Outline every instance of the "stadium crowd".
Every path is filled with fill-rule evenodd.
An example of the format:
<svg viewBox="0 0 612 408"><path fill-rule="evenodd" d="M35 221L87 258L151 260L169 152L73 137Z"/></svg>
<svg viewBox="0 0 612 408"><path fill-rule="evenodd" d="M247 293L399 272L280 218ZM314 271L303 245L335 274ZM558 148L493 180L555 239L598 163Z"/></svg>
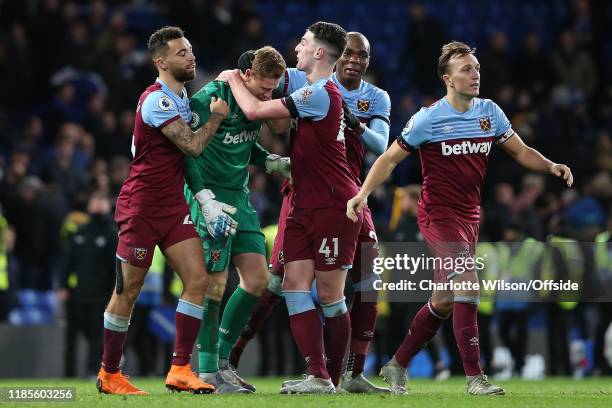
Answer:
<svg viewBox="0 0 612 408"><path fill-rule="evenodd" d="M282 16L262 16L256 1L79 1L47 0L0 3L0 88L4 90L0 111L0 256L7 261L0 273L0 319L18 323L19 319L9 319L10 312L19 306L21 290L57 291L61 300L72 301L79 285L80 301L101 304L100 288L114 285L113 244L106 269L89 258L91 285L69 282L66 259L70 256L70 235L78 225L91 221L112 229L111 206L96 203L96 199L113 203L129 171L135 105L139 94L156 76L146 52L146 36L157 27L169 23L181 26L192 41L198 64L198 79L188 85L191 94L223 69L234 67L241 52L271 43L283 52L289 67L296 63L291 47L270 37L265 22ZM527 26L515 28L523 34L519 41L504 30L493 30L475 40L482 69L482 97L495 99L523 139L548 157L573 168L575 187L569 188L545 176L529 174L501 151L493 149L483 197L483 237L491 241L508 240L508 229L541 241L554 234L589 242L612 225L612 83L608 78L612 68L612 48L604 39L609 38L612 7L584 0L544 3L565 7L565 14L550 23L555 29L547 40ZM392 99L391 122L392 136L396 136L412 114L439 98L444 89L434 73L439 47L454 36L427 6L415 3L405 7L409 17L396 66L387 66L378 53L372 61L367 79L388 91ZM418 155L413 155L396 169L392 182L376 190L369 202L381 241L417 241L415 211L421 172ZM253 169L250 182L253 204L265 226L277 223L281 199L279 178ZM404 308L392 305L378 318L383 335L378 335L377 354L389 354L399 343L410 319ZM582 338L592 338L603 312L594 314L576 313L574 321L587 328ZM272 153L287 155L288 140L264 133L260 142ZM174 302L171 275L163 281L163 302ZM319 7L319 1L307 1L311 8ZM382 44L372 39L373 51ZM598 362L596 369L605 370L605 363ZM92 316L101 316L100 310L93 308ZM68 319L80 319L69 312ZM152 368L140 367L145 374Z"/></svg>

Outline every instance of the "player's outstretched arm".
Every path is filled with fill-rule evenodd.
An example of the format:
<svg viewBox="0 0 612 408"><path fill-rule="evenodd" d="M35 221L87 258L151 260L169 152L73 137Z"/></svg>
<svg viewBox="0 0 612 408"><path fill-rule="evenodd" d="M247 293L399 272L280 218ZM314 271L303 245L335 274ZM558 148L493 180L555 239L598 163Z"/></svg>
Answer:
<svg viewBox="0 0 612 408"><path fill-rule="evenodd" d="M161 128L162 133L180 149L185 154L192 157L198 157L210 141L217 130L219 125L225 118L228 112L228 107L226 102L219 98L212 97L212 101L210 105L211 114L206 124L193 133L191 129L183 120L176 120Z"/></svg>
<svg viewBox="0 0 612 408"><path fill-rule="evenodd" d="M549 173L564 180L567 186L571 187L573 183L573 176L569 167L563 164L557 164L544 157L541 153L525 144L516 132L512 136L500 145L512 158L527 169L535 171Z"/></svg>
<svg viewBox="0 0 612 408"><path fill-rule="evenodd" d="M354 221L357 221L357 214L364 208L367 203L367 198L372 191L386 180L397 165L409 155L409 152L401 148L395 141L384 154L382 154L375 162L369 172L358 194L347 202L347 217Z"/></svg>
<svg viewBox="0 0 612 408"><path fill-rule="evenodd" d="M254 96L245 86L240 74L240 70L231 70L224 71L215 79L223 81L227 81L231 88L232 93L246 117L250 120L283 119L291 119L291 114L280 98L267 101L261 101Z"/></svg>

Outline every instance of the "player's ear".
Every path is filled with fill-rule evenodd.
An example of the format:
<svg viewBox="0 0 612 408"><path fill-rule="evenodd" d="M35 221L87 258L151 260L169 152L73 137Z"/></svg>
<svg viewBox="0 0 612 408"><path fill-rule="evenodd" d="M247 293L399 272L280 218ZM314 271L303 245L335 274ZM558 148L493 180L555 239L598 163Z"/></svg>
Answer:
<svg viewBox="0 0 612 408"><path fill-rule="evenodd" d="M159 55L154 59L154 63L158 69L162 70L166 70L167 69L167 65L162 56L160 55Z"/></svg>
<svg viewBox="0 0 612 408"><path fill-rule="evenodd" d="M316 59L322 59L323 57L326 53L325 51L326 51L324 47L321 46L316 48L315 53L314 55Z"/></svg>
<svg viewBox="0 0 612 408"><path fill-rule="evenodd" d="M443 80L446 86L451 87L451 88L455 86L453 85L449 75L448 74L444 74L442 77Z"/></svg>
<svg viewBox="0 0 612 408"><path fill-rule="evenodd" d="M250 81L253 78L254 74L252 70L253 69L247 68L245 72L240 72L242 79L246 82Z"/></svg>

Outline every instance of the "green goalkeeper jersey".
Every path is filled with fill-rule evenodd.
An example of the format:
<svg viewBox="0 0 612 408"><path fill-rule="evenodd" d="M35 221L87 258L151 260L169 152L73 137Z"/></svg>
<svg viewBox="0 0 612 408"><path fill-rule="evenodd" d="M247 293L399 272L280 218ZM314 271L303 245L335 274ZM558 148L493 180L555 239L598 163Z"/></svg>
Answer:
<svg viewBox="0 0 612 408"><path fill-rule="evenodd" d="M232 94L230 87L226 82L212 81L200 89L190 100L190 105L193 116L191 127L195 131L206 123L210 115L210 103L213 96L219 97L227 102L229 109L228 115L220 124L217 131L208 145L199 157L186 157L186 183L194 194L205 188L220 187L228 189L241 190L248 184L249 174L247 168L249 164L264 166L268 153L258 142L260 134L261 122L248 120L240 108Z"/></svg>

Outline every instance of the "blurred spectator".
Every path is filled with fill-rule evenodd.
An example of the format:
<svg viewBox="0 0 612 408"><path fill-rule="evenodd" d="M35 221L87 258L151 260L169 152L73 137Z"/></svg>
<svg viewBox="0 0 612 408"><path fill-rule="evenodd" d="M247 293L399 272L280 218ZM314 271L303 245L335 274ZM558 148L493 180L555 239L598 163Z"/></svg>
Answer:
<svg viewBox="0 0 612 408"><path fill-rule="evenodd" d="M602 171L612 172L612 138L610 135L609 131L603 130L598 135L596 144L594 152L595 156L595 163L599 169L604 170Z"/></svg>
<svg viewBox="0 0 612 408"><path fill-rule="evenodd" d="M76 149L76 145L81 142L84 136L82 128L76 124L66 123L60 131L59 139L55 147L50 153L50 158L46 165L42 168L41 175L42 180L47 183L52 184L62 191L66 198L73 198L88 185L89 179L84 171L85 165L84 160L77 160Z"/></svg>
<svg viewBox="0 0 612 408"><path fill-rule="evenodd" d="M47 255L51 224L48 209L42 195L43 184L36 176L27 176L20 180L17 186L17 194L5 202L6 217L9 223L14 226L16 235L15 254L18 265L18 287L25 288L49 289L51 285L51 275Z"/></svg>
<svg viewBox="0 0 612 408"><path fill-rule="evenodd" d="M130 160L123 156L114 156L110 162L110 168L109 172L110 180L110 193L114 200L118 195L122 185L129 175Z"/></svg>
<svg viewBox="0 0 612 408"><path fill-rule="evenodd" d="M503 229L502 236L503 241L497 244L500 261L500 278L512 283L525 283L534 278L541 262L544 248L541 242L537 242L534 238L525 234L524 227L515 221L507 220ZM517 291L511 294L504 294L504 298L498 299L495 304L495 310L499 320L499 332L502 344L509 349L514 361L514 375L521 375L525 363L528 338L527 334L531 305L528 301L531 293L524 291Z"/></svg>
<svg viewBox="0 0 612 408"><path fill-rule="evenodd" d="M442 45L446 43L446 36L442 25L437 18L427 13L425 7L419 3L413 3L410 7L410 19L407 31L404 38L404 53L401 57L399 66L400 74L404 74L406 67L412 66L414 71L412 84L423 93L430 94L437 94L440 88L440 80L437 74L437 62Z"/></svg>
<svg viewBox="0 0 612 408"><path fill-rule="evenodd" d="M3 215L1 206L0 209L0 322L4 322L7 318L10 307L10 300L9 295L10 285L9 258L14 246L14 232Z"/></svg>
<svg viewBox="0 0 612 408"><path fill-rule="evenodd" d="M95 54L91 52L91 43L88 26L84 20L73 20L70 24L68 31L68 38L62 45L59 51L61 53L63 63L79 70L88 70L94 68Z"/></svg>
<svg viewBox="0 0 612 408"><path fill-rule="evenodd" d="M601 5L597 1L592 4L590 0L573 0L571 3L571 10L565 23L566 28L574 32L578 46L590 53L598 53L604 40L602 36L601 23L603 17L600 12L606 12L601 9Z"/></svg>
<svg viewBox="0 0 612 408"><path fill-rule="evenodd" d="M481 82L481 88L480 95L485 98L494 98L500 88L504 85L510 84L512 77L512 58L509 51L509 41L505 32L501 31L496 31L490 38L489 48L481 53L479 57L482 69L484 73Z"/></svg>
<svg viewBox="0 0 612 408"><path fill-rule="evenodd" d="M20 110L29 108L30 96L33 92L36 86L35 77L35 57L32 53L31 43L25 26L20 22L15 22L11 28L11 34L6 46L6 56L11 59L7 63L4 74L9 80L4 82L3 92L7 95L11 95L11 103L7 105L16 113Z"/></svg>
<svg viewBox="0 0 612 408"><path fill-rule="evenodd" d="M254 50L259 48L265 43L264 39L263 26L262 20L256 15L252 15L244 21L244 24L237 26L241 31L241 35L237 40L235 47L231 55L237 60L240 55L246 50Z"/></svg>
<svg viewBox="0 0 612 408"><path fill-rule="evenodd" d="M102 352L102 318L107 298L113 289L115 281L115 252L117 244L117 229L111 214L111 204L106 193L94 192L89 199L87 207L88 220L69 235L61 271L60 288L58 294L61 301L66 302L67 318L67 330L64 354L65 364L65 376L73 378L76 374L76 363L78 355L77 343L79 334L83 334L88 343L87 362L87 377L95 375L99 368L99 359Z"/></svg>
<svg viewBox="0 0 612 408"><path fill-rule="evenodd" d="M529 32L525 37L524 45L515 60L512 75L513 81L518 87L531 93L538 103L542 103L548 95L552 81L551 74L552 69L551 62L548 56L541 47L541 40L538 32Z"/></svg>
<svg viewBox="0 0 612 408"><path fill-rule="evenodd" d="M559 79L560 85L567 87L570 92L580 92L574 97L579 98L588 98L593 94L597 85L597 75L594 63L590 55L578 48L576 41L575 34L570 31L565 31L561 33L559 50L553 55L552 60L555 73Z"/></svg>

